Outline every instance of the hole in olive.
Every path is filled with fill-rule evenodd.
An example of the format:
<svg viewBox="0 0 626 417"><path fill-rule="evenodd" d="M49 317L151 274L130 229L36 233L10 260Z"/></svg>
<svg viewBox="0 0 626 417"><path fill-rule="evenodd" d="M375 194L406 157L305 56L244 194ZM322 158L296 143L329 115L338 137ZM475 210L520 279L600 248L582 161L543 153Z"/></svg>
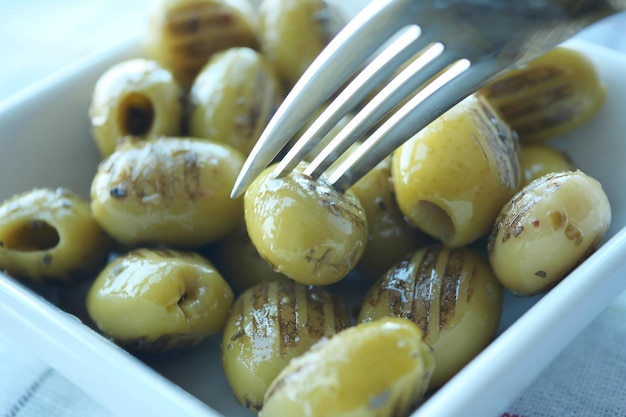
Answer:
<svg viewBox="0 0 626 417"><path fill-rule="evenodd" d="M134 92L125 96L121 102L119 112L119 124L122 135L141 136L145 136L151 131L155 116L155 112L151 100L144 95L139 93Z"/></svg>
<svg viewBox="0 0 626 417"><path fill-rule="evenodd" d="M447 213L439 206L431 202L421 200L417 205L414 214L414 218L419 220L417 223L422 230L428 234L441 240L446 241L454 235L455 229L453 222Z"/></svg>
<svg viewBox="0 0 626 417"><path fill-rule="evenodd" d="M196 285L191 285L186 288L185 291L180 297L177 303L178 305L182 307L186 305L196 299L198 295L198 288L194 286Z"/></svg>
<svg viewBox="0 0 626 417"><path fill-rule="evenodd" d="M56 229L44 221L36 220L25 222L20 224L4 236L2 237L3 245L10 250L25 251L41 251L54 248L59 242L60 238Z"/></svg>

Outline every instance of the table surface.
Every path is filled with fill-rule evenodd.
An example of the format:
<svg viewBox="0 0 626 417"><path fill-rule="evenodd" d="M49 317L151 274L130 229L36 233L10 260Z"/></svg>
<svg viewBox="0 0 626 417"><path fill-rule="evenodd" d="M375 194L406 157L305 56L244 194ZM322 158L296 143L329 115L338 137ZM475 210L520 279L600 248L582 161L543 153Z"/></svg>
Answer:
<svg viewBox="0 0 626 417"><path fill-rule="evenodd" d="M120 41L143 30L148 0L123 1L119 0L93 0L88 2L77 0L54 2L43 0L26 0L20 1L0 0L0 53L3 63L0 67L0 102L55 72L93 50L112 42ZM82 391L27 350L0 334L0 416L109 416L108 410L85 395ZM576 413L587 405L598 389L593 379L588 380L588 390L572 389L567 380L572 377L572 367L579 366L574 378L587 378L586 369L606 357L606 352L595 352L597 358L588 360L583 367L577 361L580 355L591 355L574 341L563 353L511 407L503 416L548 417L583 415ZM626 53L626 14L623 13L585 30L580 37ZM587 337L596 338L607 326L611 326L611 333L623 347L626 343L626 294L622 294L609 309L585 331ZM620 364L613 367L614 372L623 372L616 377L623 382L617 387L601 387L605 392L602 399L614 394L620 402L616 409L609 410L598 404L588 409L598 410L597 416L626 416L626 396L621 388L626 382L626 352L616 351L611 357ZM535 409L537 399L546 393L545 387L561 386L560 397L551 400L552 409Z"/></svg>

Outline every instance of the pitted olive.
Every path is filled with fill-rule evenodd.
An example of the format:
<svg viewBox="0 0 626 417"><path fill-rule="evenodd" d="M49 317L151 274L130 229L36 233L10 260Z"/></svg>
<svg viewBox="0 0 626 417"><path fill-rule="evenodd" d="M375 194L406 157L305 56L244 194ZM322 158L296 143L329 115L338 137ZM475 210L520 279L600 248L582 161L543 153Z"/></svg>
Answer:
<svg viewBox="0 0 626 417"><path fill-rule="evenodd" d="M233 301L233 292L212 264L198 254L167 249L148 249L140 248L117 257L104 268L93 283L86 298L86 304L89 315L101 331L117 343L131 350L154 353L193 347L209 336L221 330L227 320L229 309Z"/></svg>
<svg viewBox="0 0 626 417"><path fill-rule="evenodd" d="M410 223L450 247L459 247L471 243L489 232L500 209L520 187L520 170L517 141L514 132L499 118L486 100L477 96L470 96L455 106L413 137L394 152L392 160L392 179L398 206Z"/></svg>
<svg viewBox="0 0 626 417"><path fill-rule="evenodd" d="M66 189L37 188L14 196L4 201L0 206L0 269L20 278L28 278L35 281L54 280L69 282L81 277L97 272L105 262L113 243L92 216L89 206L89 202Z"/></svg>
<svg viewBox="0 0 626 417"><path fill-rule="evenodd" d="M155 61L143 59L132 59L115 65L108 69L97 81L93 92L89 113L94 139L103 158L110 155L122 139L128 136L139 138L147 138L159 136L176 136L180 134L183 113L182 90L170 72Z"/></svg>

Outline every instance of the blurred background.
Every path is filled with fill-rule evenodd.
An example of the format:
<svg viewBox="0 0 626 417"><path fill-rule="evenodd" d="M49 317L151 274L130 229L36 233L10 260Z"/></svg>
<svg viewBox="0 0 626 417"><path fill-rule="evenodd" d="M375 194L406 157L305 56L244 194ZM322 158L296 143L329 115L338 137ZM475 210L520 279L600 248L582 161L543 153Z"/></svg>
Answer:
<svg viewBox="0 0 626 417"><path fill-rule="evenodd" d="M107 46L144 32L147 19L147 8L150 0L60 0L56 1L42 0L0 0L0 80L0 101L71 63Z"/></svg>
<svg viewBox="0 0 626 417"><path fill-rule="evenodd" d="M87 55L107 46L136 35L141 35L145 29L149 4L151 0L59 0L55 1L41 0L0 0L0 97L0 101L71 63L78 59L84 59ZM623 13L584 31L580 36L608 47L626 52L626 14Z"/></svg>

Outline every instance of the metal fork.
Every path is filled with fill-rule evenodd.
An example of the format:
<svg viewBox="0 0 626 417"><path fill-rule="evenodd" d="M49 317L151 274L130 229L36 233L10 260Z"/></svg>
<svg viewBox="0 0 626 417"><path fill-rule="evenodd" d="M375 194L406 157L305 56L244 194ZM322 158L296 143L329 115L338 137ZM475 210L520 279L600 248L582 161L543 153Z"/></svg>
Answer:
<svg viewBox="0 0 626 417"><path fill-rule="evenodd" d="M359 111L305 169L304 174L318 178L333 166L324 176L338 190L345 191L398 147L439 116L463 99L476 91L501 71L535 57L560 43L591 24L626 7L626 0L373 0L335 36L292 89L265 129L246 161L232 191L232 198L241 195L258 174L268 166L317 109L334 96L329 105L302 135L278 164L273 174L278 177L289 173L341 119L361 106ZM339 156L365 136L364 140L342 163L332 166ZM378 88L378 93L365 104L360 104Z"/></svg>

